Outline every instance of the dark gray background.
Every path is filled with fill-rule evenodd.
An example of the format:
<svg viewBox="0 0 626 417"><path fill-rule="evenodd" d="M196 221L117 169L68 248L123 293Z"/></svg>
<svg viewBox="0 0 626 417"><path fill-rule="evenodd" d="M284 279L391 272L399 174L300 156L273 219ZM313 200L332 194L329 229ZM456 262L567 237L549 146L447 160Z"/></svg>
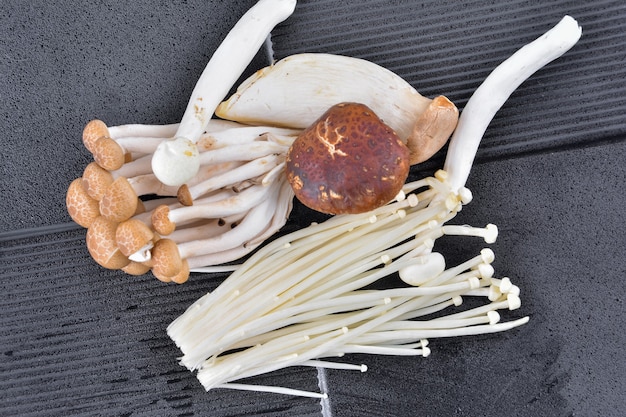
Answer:
<svg viewBox="0 0 626 417"><path fill-rule="evenodd" d="M325 416L503 416L620 416L625 406L624 317L624 207L626 116L626 6L620 1L415 2L406 0L346 2L300 1L295 14L273 33L275 57L306 51L338 53L370 59L400 74L425 95L447 94L461 109L474 89L499 62L555 24L565 14L571 14L583 27L583 38L568 54L539 72L513 95L488 129L468 185L475 197L454 222L498 225L501 232L495 250L497 275L510 277L522 290L523 307L507 317L531 316L530 324L503 334L431 341L433 352L428 359L357 355L345 360L368 363L368 373L327 372L329 400L323 411ZM197 298L220 283L224 276L195 276L184 286L163 285L150 276L133 278L97 267L89 258L84 245L84 231L74 226L65 212L64 195L68 184L81 174L90 157L79 140L84 123L97 116L111 125L127 123L172 123L179 120L199 74L224 35L255 1L111 1L103 2L7 1L0 8L0 127L3 150L0 154L0 274L0 415L221 416L257 415L322 416L319 400L220 390L204 392L194 376L176 364L177 351L165 334L165 327ZM317 371L296 368L257 378L253 381L318 391ZM473 256L482 246L474 240L442 239L439 247L453 261ZM297 205L284 233L321 218ZM442 155L414 170L412 177L424 175L441 165ZM268 64L268 56L262 51L246 73Z"/></svg>

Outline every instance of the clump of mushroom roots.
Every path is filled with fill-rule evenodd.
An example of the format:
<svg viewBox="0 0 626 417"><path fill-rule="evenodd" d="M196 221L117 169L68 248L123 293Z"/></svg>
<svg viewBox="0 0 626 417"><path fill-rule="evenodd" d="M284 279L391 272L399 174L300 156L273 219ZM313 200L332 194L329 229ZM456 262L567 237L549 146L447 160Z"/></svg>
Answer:
<svg viewBox="0 0 626 417"><path fill-rule="evenodd" d="M417 356L429 356L428 339L490 333L511 329L527 322L528 316L501 323L499 312L520 308L520 289L506 277L496 278L492 264L495 254L487 248L459 265L447 265L443 255L433 251L435 241L445 235L476 236L491 244L497 237L497 227L489 224L483 228L448 224L472 197L465 185L476 150L489 122L510 94L530 75L571 48L579 39L581 30L576 21L567 15L554 28L521 49L494 70L468 101L451 140L444 168L431 177L408 183L391 203L365 213L339 215L276 239L258 250L212 292L199 299L168 327L168 334L183 353L179 363L196 373L205 389L228 388L320 397L327 394L236 381L290 366L308 366L364 371L366 366L331 359L350 353ZM395 273L406 283L378 290L372 284ZM471 298L484 301L463 309L464 301Z"/></svg>

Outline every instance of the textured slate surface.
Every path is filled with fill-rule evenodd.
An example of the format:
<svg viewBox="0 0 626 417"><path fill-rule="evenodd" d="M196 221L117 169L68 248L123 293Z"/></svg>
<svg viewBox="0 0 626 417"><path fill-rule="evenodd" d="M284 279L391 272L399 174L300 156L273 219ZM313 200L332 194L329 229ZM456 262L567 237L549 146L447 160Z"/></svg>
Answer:
<svg viewBox="0 0 626 417"><path fill-rule="evenodd" d="M522 289L523 308L509 316L531 315L531 323L517 330L499 335L431 341L432 355L426 359L356 356L344 360L368 364L369 372L328 371L322 377L330 397L323 405L316 400L218 390L205 394L193 376L175 363L178 353L163 329L193 301L216 286L225 276L196 276L184 286L165 286L148 277L132 278L97 267L89 259L83 241L85 232L70 224L63 202L66 187L90 160L79 139L83 124L96 116L110 123L172 123L179 119L199 73L224 34L254 1L199 1L162 3L147 1L94 3L9 1L0 8L0 121L4 151L0 156L0 217L0 415L175 415L432 416L621 415L624 405L623 322L626 231L623 220L626 146L624 52L626 44L626 8L621 1L560 1L458 2L366 1L354 3L325 0L300 2L295 14L273 34L275 57L306 51L341 53L370 59L399 73L426 95L445 94L462 107L473 90L495 65L569 13L583 25L583 39L565 57L539 72L513 95L490 126L468 185L476 198L456 219L458 223L496 223L502 232L495 245L497 272L512 278ZM318 390L317 370L291 369L266 377L265 382ZM466 259L483 246L473 240L445 239L439 245L453 261ZM285 231L307 224L315 216L298 205ZM249 70L265 66L268 57L261 52ZM438 166L442 155L420 169L426 172Z"/></svg>

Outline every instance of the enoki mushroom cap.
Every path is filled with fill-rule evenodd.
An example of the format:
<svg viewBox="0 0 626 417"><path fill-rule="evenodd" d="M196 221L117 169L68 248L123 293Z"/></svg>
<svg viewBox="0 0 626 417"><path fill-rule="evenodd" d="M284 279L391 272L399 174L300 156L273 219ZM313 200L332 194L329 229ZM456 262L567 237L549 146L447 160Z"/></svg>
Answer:
<svg viewBox="0 0 626 417"><path fill-rule="evenodd" d="M126 178L120 176L107 188L99 204L100 213L106 218L118 223L126 220L133 216L137 211L138 198L134 190Z"/></svg>
<svg viewBox="0 0 626 417"><path fill-rule="evenodd" d="M147 246L153 240L154 234L152 230L147 225L141 221L136 219L130 219L120 223L117 227L115 237L118 247L123 254L128 257Z"/></svg>
<svg viewBox="0 0 626 417"><path fill-rule="evenodd" d="M94 220L88 229L86 236L86 241L88 250L93 259L100 265L108 269L120 269L128 265L130 261L127 257L122 254L117 245L115 236L118 223L114 222L101 216Z"/></svg>
<svg viewBox="0 0 626 417"><path fill-rule="evenodd" d="M110 136L108 129L105 123L100 120L95 119L86 124L84 129L82 138L84 146L92 153L94 152L95 146L96 141L101 138Z"/></svg>
<svg viewBox="0 0 626 417"><path fill-rule="evenodd" d="M83 186L83 181L81 178L77 178L70 183L66 195L66 207L69 214L73 221L85 228L89 227L95 219L100 216L98 201L90 197Z"/></svg>
<svg viewBox="0 0 626 417"><path fill-rule="evenodd" d="M332 107L319 118L316 122L301 133L289 149L286 162L287 177L297 198L305 205L315 210L329 214L360 213L366 212L386 204L400 192L409 172L409 151L394 131L388 126L368 107L359 103L341 103Z"/></svg>

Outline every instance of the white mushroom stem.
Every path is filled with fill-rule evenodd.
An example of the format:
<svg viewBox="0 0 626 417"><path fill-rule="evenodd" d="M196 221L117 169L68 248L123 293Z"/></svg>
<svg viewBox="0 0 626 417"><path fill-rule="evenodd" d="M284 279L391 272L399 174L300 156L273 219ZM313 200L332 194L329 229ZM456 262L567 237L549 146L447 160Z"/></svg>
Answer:
<svg viewBox="0 0 626 417"><path fill-rule="evenodd" d="M566 15L557 25L534 41L521 48L492 71L484 81L476 90L467 103L460 116L457 127L451 138L444 167L445 171L449 174L449 180L453 190L457 190L465 185L482 137L493 117L516 88L538 70L563 54L576 44L583 31L574 18Z"/></svg>
<svg viewBox="0 0 626 417"><path fill-rule="evenodd" d="M198 369L198 378L206 389L221 387L234 381L289 366L323 364L315 359L355 352L428 356L425 338L487 333L506 330L525 323L527 318L502 324L492 311L518 306L516 300L502 296L494 302L488 301L484 309L473 309L464 315L448 315L441 319L416 321L415 318L460 305L464 295L492 285L489 279L481 279L472 269L494 258L485 253L436 276L421 286L383 290L363 290L367 285L413 264L413 254L423 252L423 247L432 247L432 241L443 234L442 227L459 209L459 205L434 200L437 195L427 184L438 180L430 179L406 187L415 189L429 187L419 193L401 197L397 201L366 215L339 216L279 238L258 251L219 287L199 300L168 327L168 333L184 353L181 363L191 369ZM440 188L446 188L446 183L439 183Z"/></svg>
<svg viewBox="0 0 626 417"><path fill-rule="evenodd" d="M234 185L243 181L259 177L267 173L284 161L284 155L269 155L246 163L223 174L210 177L204 181L198 183L187 188L188 194L188 198L192 201L208 193L217 189Z"/></svg>
<svg viewBox="0 0 626 417"><path fill-rule="evenodd" d="M132 137L153 138L169 138L173 136L178 129L179 123L160 125L136 124L128 124L108 127L109 134L112 139L120 139Z"/></svg>
<svg viewBox="0 0 626 417"><path fill-rule="evenodd" d="M178 244L180 256L183 258L196 257L204 254L217 252L232 249L246 244L250 240L260 234L266 229L272 218L275 210L275 200L277 196L277 186L272 186L273 192L265 193L265 198L255 206L251 208L247 214L237 226L219 235Z"/></svg>
<svg viewBox="0 0 626 417"><path fill-rule="evenodd" d="M195 175L191 159L195 158L193 149L210 122L216 107L224 98L252 60L273 28L292 14L296 4L296 0L260 0L242 16L215 51L201 75L193 91L175 136L177 141L182 142L172 149L167 142L157 149L152 170L163 183L171 185L182 185ZM182 166L186 165L191 168L183 175L176 175L175 170L167 166L169 161ZM191 158L180 158L183 152L191 152Z"/></svg>
<svg viewBox="0 0 626 417"><path fill-rule="evenodd" d="M162 226L163 223L177 225L182 224L199 219L218 219L238 214L247 212L267 199L271 188L260 185L255 185L239 193L229 193L225 195L223 199L213 199L211 198L197 201L193 206L184 206L172 209L163 205L154 212L153 221L154 228L161 234L168 235L167 231Z"/></svg>

